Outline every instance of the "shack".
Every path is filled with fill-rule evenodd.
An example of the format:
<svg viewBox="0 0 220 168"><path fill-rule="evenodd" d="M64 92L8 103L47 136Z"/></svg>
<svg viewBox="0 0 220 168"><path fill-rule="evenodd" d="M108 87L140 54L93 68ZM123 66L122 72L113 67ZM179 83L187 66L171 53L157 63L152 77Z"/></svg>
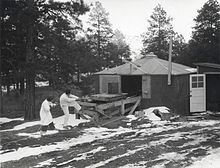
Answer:
<svg viewBox="0 0 220 168"><path fill-rule="evenodd" d="M142 109L147 108L154 106L165 106L169 108L174 112L178 114L184 115L188 115L190 112L190 86L189 84L190 74L197 72L195 69L190 67L175 63L172 63L171 78L171 85L168 85L168 70L169 62L165 60L159 58L151 52L150 54L143 57L133 62L128 62L122 65L109 69L104 70L95 74L96 80L95 89L97 94L107 93L108 94L116 94L127 93L128 96L141 96L141 101L140 106Z"/></svg>

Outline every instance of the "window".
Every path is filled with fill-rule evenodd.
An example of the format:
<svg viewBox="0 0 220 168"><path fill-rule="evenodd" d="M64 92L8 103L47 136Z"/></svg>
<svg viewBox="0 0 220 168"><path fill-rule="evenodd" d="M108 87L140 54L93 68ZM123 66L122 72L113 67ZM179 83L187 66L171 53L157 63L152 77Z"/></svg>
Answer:
<svg viewBox="0 0 220 168"><path fill-rule="evenodd" d="M204 87L204 80L203 76L193 76L192 79L192 88L200 88Z"/></svg>

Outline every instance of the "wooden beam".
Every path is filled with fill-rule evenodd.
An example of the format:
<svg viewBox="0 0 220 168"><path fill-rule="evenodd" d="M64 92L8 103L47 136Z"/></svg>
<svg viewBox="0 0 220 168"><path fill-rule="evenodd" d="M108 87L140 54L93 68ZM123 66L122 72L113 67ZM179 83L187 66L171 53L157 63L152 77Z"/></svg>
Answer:
<svg viewBox="0 0 220 168"><path fill-rule="evenodd" d="M78 105L89 107L94 107L98 104L95 103L92 103L88 102L76 101L80 104Z"/></svg>
<svg viewBox="0 0 220 168"><path fill-rule="evenodd" d="M142 97L138 96L136 97L129 97L126 99L122 100L109 103L108 103L97 105L97 108L100 109L104 110L109 108L118 107L116 106L121 106L123 100L124 105L125 104L134 103L135 102L141 98Z"/></svg>
<svg viewBox="0 0 220 168"><path fill-rule="evenodd" d="M102 109L100 109L96 108L95 110L108 118L111 118L111 116L106 115Z"/></svg>
<svg viewBox="0 0 220 168"><path fill-rule="evenodd" d="M119 117L115 119L105 123L101 124L101 126L104 126L119 120L125 118L125 116L120 116L122 117Z"/></svg>
<svg viewBox="0 0 220 168"><path fill-rule="evenodd" d="M142 99L138 99L134 106L132 108L130 112L128 113L131 115L139 104L141 100Z"/></svg>
<svg viewBox="0 0 220 168"><path fill-rule="evenodd" d="M125 106L124 101L122 101L121 108L121 114L124 115L125 111Z"/></svg>

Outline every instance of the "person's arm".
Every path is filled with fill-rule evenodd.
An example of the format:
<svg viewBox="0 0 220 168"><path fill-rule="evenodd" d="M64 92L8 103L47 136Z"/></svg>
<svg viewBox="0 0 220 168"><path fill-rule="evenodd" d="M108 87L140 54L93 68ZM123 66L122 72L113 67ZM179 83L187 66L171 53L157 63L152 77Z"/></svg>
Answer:
<svg viewBox="0 0 220 168"><path fill-rule="evenodd" d="M75 98L68 96L70 97L65 96L67 97L63 98L63 101L69 103L70 103L76 100Z"/></svg>
<svg viewBox="0 0 220 168"><path fill-rule="evenodd" d="M70 94L69 97L74 99L75 100L76 100L80 98L74 95Z"/></svg>
<svg viewBox="0 0 220 168"><path fill-rule="evenodd" d="M46 104L43 104L43 108L45 112L50 112L50 107L48 103L44 103Z"/></svg>

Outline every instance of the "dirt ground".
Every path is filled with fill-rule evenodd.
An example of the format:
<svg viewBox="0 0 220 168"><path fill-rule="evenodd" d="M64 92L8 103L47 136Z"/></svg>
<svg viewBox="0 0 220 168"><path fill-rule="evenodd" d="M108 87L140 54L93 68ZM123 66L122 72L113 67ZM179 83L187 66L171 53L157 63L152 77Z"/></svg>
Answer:
<svg viewBox="0 0 220 168"><path fill-rule="evenodd" d="M36 125L19 130L9 130L13 127L22 123L22 121L12 121L1 125L1 148L0 153L2 158L8 154L8 157L17 157L19 151L28 152L27 148L33 150L47 150L49 151L31 154L29 156L18 159L9 159L1 164L1 168L19 168L40 167L44 168L48 167L79 168L114 168L118 167L125 168L130 167L157 168L161 167L172 168L180 168L189 166L194 162L208 155L210 150L216 149L220 147L220 120L206 119L194 121L171 121L150 122L144 119L138 119L132 120L128 118L124 118L101 128L92 127L89 123L85 124L81 124L75 127L71 130L61 130L56 133L39 138L34 138L22 136L18 136L18 132L34 134L38 129L40 125ZM51 150L52 146L55 149ZM11 155L13 152L15 156Z"/></svg>

